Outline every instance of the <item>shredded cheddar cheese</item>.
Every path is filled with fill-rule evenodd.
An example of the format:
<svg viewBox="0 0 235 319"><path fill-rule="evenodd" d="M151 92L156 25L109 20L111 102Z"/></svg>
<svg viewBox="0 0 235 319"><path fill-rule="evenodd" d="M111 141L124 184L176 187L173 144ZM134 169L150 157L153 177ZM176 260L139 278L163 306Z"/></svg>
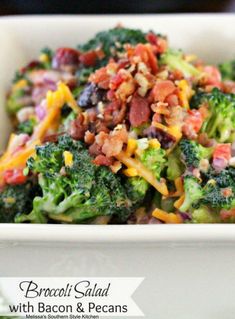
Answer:
<svg viewBox="0 0 235 319"><path fill-rule="evenodd" d="M124 170L123 169L123 173L128 177L133 177L138 176L138 170L137 172L136 168L128 168Z"/></svg>
<svg viewBox="0 0 235 319"><path fill-rule="evenodd" d="M128 156L132 156L137 148L138 144L137 146L137 141L135 139L131 138L128 139L126 154L128 154Z"/></svg>
<svg viewBox="0 0 235 319"><path fill-rule="evenodd" d="M155 149L159 149L161 146L161 145L157 139L155 137L154 139L150 139L149 142L149 146L155 148Z"/></svg>
<svg viewBox="0 0 235 319"><path fill-rule="evenodd" d="M163 210L157 208L152 212L152 216L166 223L175 224L182 223L182 219L180 215L174 213L170 213L166 212Z"/></svg>
<svg viewBox="0 0 235 319"><path fill-rule="evenodd" d="M179 208L183 203L185 198L185 194L181 195L181 197L177 200L175 201L174 206L176 209L180 209Z"/></svg>
<svg viewBox="0 0 235 319"><path fill-rule="evenodd" d="M177 126L172 126L168 127L162 124L157 122L153 122L153 125L157 128L158 128L171 135L174 137L175 137L176 141L179 141L181 139L182 135L180 128Z"/></svg>
<svg viewBox="0 0 235 319"><path fill-rule="evenodd" d="M182 105L184 107L187 109L189 108L189 100L193 94L193 91L190 86L188 82L184 79L184 80L179 81L178 86L180 90L179 93L179 98Z"/></svg>

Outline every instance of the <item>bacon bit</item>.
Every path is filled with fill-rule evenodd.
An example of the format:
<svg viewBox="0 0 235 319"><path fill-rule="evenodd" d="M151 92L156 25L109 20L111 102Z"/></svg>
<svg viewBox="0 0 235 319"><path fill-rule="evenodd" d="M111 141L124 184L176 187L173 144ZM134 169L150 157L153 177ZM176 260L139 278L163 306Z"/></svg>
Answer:
<svg viewBox="0 0 235 319"><path fill-rule="evenodd" d="M154 101L158 101L163 102L165 101L166 97L173 93L176 89L176 88L173 82L168 80L164 80L166 81L160 81L155 84L151 92L151 93L153 96Z"/></svg>
<svg viewBox="0 0 235 319"><path fill-rule="evenodd" d="M231 93L235 94L235 82L233 81L232 81L227 80L223 82L222 85L222 90L226 93Z"/></svg>
<svg viewBox="0 0 235 319"><path fill-rule="evenodd" d="M223 196L225 197L229 197L233 195L233 192L231 188L229 187L225 188L221 190Z"/></svg>
<svg viewBox="0 0 235 319"><path fill-rule="evenodd" d="M98 57L97 56L97 52L93 50L91 51L90 51L83 53L79 56L79 60L83 65L87 66L91 66L95 65L96 62Z"/></svg>
<svg viewBox="0 0 235 319"><path fill-rule="evenodd" d="M105 123L109 126L115 126L123 121L125 117L126 113L126 104L124 103L120 103L122 102L118 100L114 100L106 106L104 113L104 119Z"/></svg>
<svg viewBox="0 0 235 319"><path fill-rule="evenodd" d="M163 38L158 36L152 32L149 32L146 36L146 40L152 44L154 48L154 52L157 54L161 54L165 52L167 48L167 40Z"/></svg>
<svg viewBox="0 0 235 319"><path fill-rule="evenodd" d="M101 165L104 166L110 166L112 165L114 160L111 158L109 158L104 155L101 154L97 156L96 157L93 161L94 164L101 166Z"/></svg>
<svg viewBox="0 0 235 319"><path fill-rule="evenodd" d="M98 156L96 155L102 154L101 146L95 142L89 147L89 154L93 156Z"/></svg>
<svg viewBox="0 0 235 319"><path fill-rule="evenodd" d="M232 217L235 217L235 208L234 208L230 210L228 210L222 209L220 213L220 216L222 220L226 220Z"/></svg>
<svg viewBox="0 0 235 319"><path fill-rule="evenodd" d="M23 173L23 169L10 169L12 170L8 170L4 171L3 176L4 182L7 184L12 185L16 185L25 183L27 178Z"/></svg>
<svg viewBox="0 0 235 319"><path fill-rule="evenodd" d="M179 104L178 96L175 94L170 94L170 95L166 97L165 102L170 106L178 106Z"/></svg>
<svg viewBox="0 0 235 319"><path fill-rule="evenodd" d="M115 90L120 86L123 81L125 81L125 77L126 78L123 73L120 72L118 73L111 78L109 86L111 90Z"/></svg>
<svg viewBox="0 0 235 319"><path fill-rule="evenodd" d="M203 80L203 84L205 85L209 85L209 86L221 88L221 74L217 67L213 66L206 66L202 68L205 73L205 78Z"/></svg>
<svg viewBox="0 0 235 319"><path fill-rule="evenodd" d="M215 148L213 154L213 160L212 164L216 171L218 171L218 172L225 168L228 164L229 161L231 157L231 144L218 144Z"/></svg>
<svg viewBox="0 0 235 319"><path fill-rule="evenodd" d="M196 138L197 134L200 130L203 123L203 119L201 114L200 111L194 109L192 110L188 110L187 116L185 117L184 124L182 128L182 130L184 134L187 138L192 139Z"/></svg>
<svg viewBox="0 0 235 319"><path fill-rule="evenodd" d="M225 144L218 144L215 149L213 153L213 159L218 158L223 158L227 160L229 160L231 157L231 144L229 143Z"/></svg>
<svg viewBox="0 0 235 319"><path fill-rule="evenodd" d="M92 82L97 84L100 88L107 89L109 88L109 84L111 76L107 73L107 68L105 67L103 67L95 71L95 73L92 73L89 78L88 81Z"/></svg>
<svg viewBox="0 0 235 319"><path fill-rule="evenodd" d="M119 161L115 161L110 167L111 171L115 174L122 168L122 163Z"/></svg>
<svg viewBox="0 0 235 319"><path fill-rule="evenodd" d="M127 143L128 135L126 129L127 128L122 127L121 129L117 129L112 132L111 135L105 137L103 140L102 152L108 157L116 156L121 152L124 143Z"/></svg>
<svg viewBox="0 0 235 319"><path fill-rule="evenodd" d="M156 73L158 69L157 59L153 52L153 50L150 44L143 44L139 43L135 48L134 55L140 57L142 62L149 66L152 71L153 74L157 74Z"/></svg>
<svg viewBox="0 0 235 319"><path fill-rule="evenodd" d="M82 140L84 138L85 132L86 132L88 128L87 124L85 124L85 119L83 114L79 114L77 118L73 121L71 121L71 124L69 129L69 133L73 139L78 140Z"/></svg>
<svg viewBox="0 0 235 319"><path fill-rule="evenodd" d="M98 59L101 60L105 57L105 54L103 50L101 49L103 48L97 48L95 51L96 54Z"/></svg>
<svg viewBox="0 0 235 319"><path fill-rule="evenodd" d="M86 144L90 145L94 143L95 139L95 134L91 132L88 130L85 132L84 140Z"/></svg>
<svg viewBox="0 0 235 319"><path fill-rule="evenodd" d="M169 109L167 108L168 104L163 102L158 102L151 105L151 107L152 111L157 113L160 114L165 115L169 115L170 113Z"/></svg>
<svg viewBox="0 0 235 319"><path fill-rule="evenodd" d="M135 82L133 78L131 78L127 81L122 82L116 91L115 95L116 95L117 99L118 98L122 101L126 101L127 97L133 94L135 90Z"/></svg>
<svg viewBox="0 0 235 319"><path fill-rule="evenodd" d="M102 152L108 156L108 157L117 156L121 151L123 146L123 142L117 137L119 136L111 136L111 137L106 139L104 143L102 148Z"/></svg>
<svg viewBox="0 0 235 319"><path fill-rule="evenodd" d="M137 127L145 123L149 120L150 114L151 113L150 110L147 100L143 98L136 95L137 96L133 96L131 101L130 104L130 109L129 118L130 122L133 127Z"/></svg>
<svg viewBox="0 0 235 319"><path fill-rule="evenodd" d="M179 70L174 70L172 71L171 71L168 78L169 78L169 80L173 81L180 80L184 79L184 77L183 73Z"/></svg>

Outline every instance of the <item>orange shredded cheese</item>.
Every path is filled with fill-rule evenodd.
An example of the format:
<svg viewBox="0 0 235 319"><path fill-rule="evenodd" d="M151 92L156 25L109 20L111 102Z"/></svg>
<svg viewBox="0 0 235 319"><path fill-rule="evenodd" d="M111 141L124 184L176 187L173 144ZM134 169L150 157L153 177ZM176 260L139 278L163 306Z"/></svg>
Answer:
<svg viewBox="0 0 235 319"><path fill-rule="evenodd" d="M155 177L152 172L147 169L146 168L141 162L136 159L129 157L122 151L115 157L126 166L129 168L135 168L138 173L138 175L142 177L147 181L161 193L162 195L167 196L168 194L168 190L165 181L158 181Z"/></svg>
<svg viewBox="0 0 235 319"><path fill-rule="evenodd" d="M183 203L185 198L185 194L182 194L179 199L175 201L174 206L176 209L180 209L179 208Z"/></svg>
<svg viewBox="0 0 235 319"><path fill-rule="evenodd" d="M189 108L189 100L193 94L193 91L190 86L188 82L184 79L180 81L179 80L178 86L180 91L179 92L179 98L182 105L184 107L187 109Z"/></svg>
<svg viewBox="0 0 235 319"><path fill-rule="evenodd" d="M170 213L166 212L165 211L158 208L157 208L152 212L152 216L166 223L175 224L182 223L182 219L180 215L174 213Z"/></svg>

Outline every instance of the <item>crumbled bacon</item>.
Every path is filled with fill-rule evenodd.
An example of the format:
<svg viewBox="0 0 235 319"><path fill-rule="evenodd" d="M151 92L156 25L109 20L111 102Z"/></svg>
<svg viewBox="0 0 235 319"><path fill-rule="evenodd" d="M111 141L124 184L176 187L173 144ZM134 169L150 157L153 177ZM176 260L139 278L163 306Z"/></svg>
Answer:
<svg viewBox="0 0 235 319"><path fill-rule="evenodd" d="M76 119L72 121L69 129L69 133L73 139L78 140L83 140L85 133L86 132L88 128L87 124L85 124L85 120L83 114L79 114L77 118L78 119Z"/></svg>
<svg viewBox="0 0 235 319"><path fill-rule="evenodd" d="M108 157L104 155L100 154L101 155L97 155L93 161L93 163L97 165L110 166L112 165L114 161L113 158Z"/></svg>
<svg viewBox="0 0 235 319"><path fill-rule="evenodd" d="M114 100L107 105L104 111L104 120L106 124L110 127L113 127L117 125L118 124L122 123L125 117L126 113L126 103L122 103L122 102L118 100Z"/></svg>
<svg viewBox="0 0 235 319"><path fill-rule="evenodd" d="M133 127L137 127L145 123L149 120L151 112L150 109L148 102L145 98L140 97L136 95L137 96L133 96L130 103L130 109L129 118L130 122Z"/></svg>
<svg viewBox="0 0 235 319"><path fill-rule="evenodd" d="M140 43L135 47L134 52L135 56L139 56L142 62L144 62L151 70L153 74L157 74L156 73L158 69L157 59L153 52L153 50L150 44L142 44Z"/></svg>
<svg viewBox="0 0 235 319"><path fill-rule="evenodd" d="M182 131L187 138L191 139L195 139L197 136L197 134L200 130L203 123L203 119L201 114L199 110L198 110L192 109L194 110L189 110L187 115L184 120L184 124L182 128Z"/></svg>
<svg viewBox="0 0 235 319"><path fill-rule="evenodd" d="M92 50L90 51L88 51L84 53L80 54L79 59L79 60L83 65L88 66L94 66L98 58L97 53L96 51Z"/></svg>
<svg viewBox="0 0 235 319"><path fill-rule="evenodd" d="M168 96L173 93L176 89L176 88L173 82L168 80L164 80L166 81L160 81L155 84L151 92L151 94L153 97L154 101L157 101L164 102L167 97Z"/></svg>
<svg viewBox="0 0 235 319"><path fill-rule="evenodd" d="M95 134L91 132L88 130L85 132L84 140L86 144L90 145L94 143L95 139Z"/></svg>
<svg viewBox="0 0 235 319"><path fill-rule="evenodd" d="M89 80L89 81L97 84L100 88L107 89L109 88L109 84L111 76L107 73L107 69L106 67L102 67L90 75Z"/></svg>
<svg viewBox="0 0 235 319"><path fill-rule="evenodd" d="M89 152L91 156L96 156L100 154L102 154L101 146L96 142L94 142L89 148Z"/></svg>

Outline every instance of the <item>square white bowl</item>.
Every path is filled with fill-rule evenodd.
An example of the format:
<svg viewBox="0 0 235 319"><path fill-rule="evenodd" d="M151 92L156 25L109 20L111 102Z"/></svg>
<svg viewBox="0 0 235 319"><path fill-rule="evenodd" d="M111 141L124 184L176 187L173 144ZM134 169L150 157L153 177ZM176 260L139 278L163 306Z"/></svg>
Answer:
<svg viewBox="0 0 235 319"><path fill-rule="evenodd" d="M235 319L234 292L235 264L235 225L167 225L101 226L79 225L28 225L0 224L0 276L111 276L145 277L145 281L134 295L136 300L149 319ZM171 46L193 53L210 63L216 63L235 57L235 15L201 14L181 15L86 16L57 16L5 17L0 19L0 104L1 102L0 115L1 148L5 144L10 130L9 122L4 110L5 94L16 69L37 56L41 48L47 46L54 48L62 46L74 46L85 41L97 32L115 26L118 22L128 27L140 28L146 31L150 29L168 35Z"/></svg>

